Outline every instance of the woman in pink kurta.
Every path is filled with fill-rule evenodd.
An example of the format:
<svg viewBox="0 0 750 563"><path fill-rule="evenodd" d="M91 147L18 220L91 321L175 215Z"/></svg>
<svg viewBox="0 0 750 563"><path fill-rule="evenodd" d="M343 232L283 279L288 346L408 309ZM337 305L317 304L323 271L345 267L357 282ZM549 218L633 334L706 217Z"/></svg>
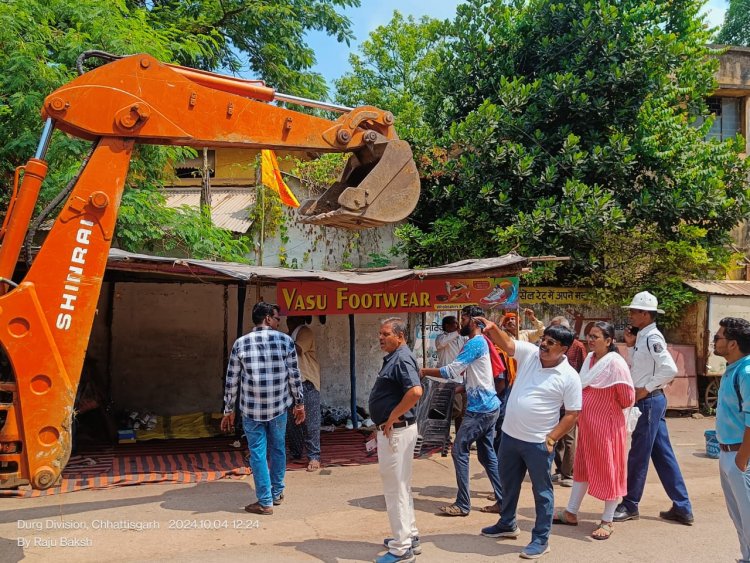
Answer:
<svg viewBox="0 0 750 563"><path fill-rule="evenodd" d="M616 350L614 339L614 326L605 322L597 322L588 334L589 353L580 372L583 390L583 406L578 418L578 441L574 462L574 483L567 509L556 511L553 522L562 524L577 525L577 514L585 493L606 502L601 521L592 534L595 539L607 539L613 531L612 523L614 512L620 496L627 492L626 419L623 409L633 406L635 395L634 388L627 363Z"/></svg>

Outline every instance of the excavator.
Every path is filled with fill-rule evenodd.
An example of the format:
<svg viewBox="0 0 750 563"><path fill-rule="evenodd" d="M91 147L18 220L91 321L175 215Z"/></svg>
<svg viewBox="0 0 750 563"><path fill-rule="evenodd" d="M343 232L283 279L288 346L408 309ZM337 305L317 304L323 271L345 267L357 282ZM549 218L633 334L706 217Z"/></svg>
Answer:
<svg viewBox="0 0 750 563"><path fill-rule="evenodd" d="M409 145L397 137L392 113L370 106L350 108L282 94L261 83L160 62L146 54L119 57L100 52L87 52L78 59L79 76L45 97L42 113L44 127L35 156L16 171L13 191L0 236L0 489L28 485L35 489L47 489L57 482L71 455L74 403L133 149L136 143L206 147L270 148L291 151L352 153L340 179L316 200L305 201L298 211L299 221L354 230L389 224L406 218L416 206L420 191L418 174ZM16 284L13 276L48 167L45 158L54 129L94 143L92 153L73 182L71 191L25 277ZM308 106L342 114L335 121L288 109L285 104ZM106 63L86 72L82 63L89 58L105 59Z"/></svg>

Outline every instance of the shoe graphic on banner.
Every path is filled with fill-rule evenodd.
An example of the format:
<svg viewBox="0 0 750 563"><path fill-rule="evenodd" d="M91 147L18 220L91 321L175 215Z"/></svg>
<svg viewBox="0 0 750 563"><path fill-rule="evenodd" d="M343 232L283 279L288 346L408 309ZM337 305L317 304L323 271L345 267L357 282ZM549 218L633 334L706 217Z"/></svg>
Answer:
<svg viewBox="0 0 750 563"><path fill-rule="evenodd" d="M515 287L512 282L505 280L495 286L495 288L486 296L479 300L481 304L487 306L497 306L513 300L515 296Z"/></svg>

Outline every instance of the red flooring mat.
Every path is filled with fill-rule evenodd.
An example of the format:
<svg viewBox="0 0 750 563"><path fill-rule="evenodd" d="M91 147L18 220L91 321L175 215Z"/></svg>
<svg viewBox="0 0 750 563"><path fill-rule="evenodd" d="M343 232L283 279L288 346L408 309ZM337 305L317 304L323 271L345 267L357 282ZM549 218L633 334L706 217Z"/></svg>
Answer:
<svg viewBox="0 0 750 563"><path fill-rule="evenodd" d="M214 438L158 440L89 449L83 448L79 454L71 458L58 485L43 491L22 488L15 490L0 490L0 497L19 497L26 498L44 496L90 489L103 489L149 483L193 483L217 480L224 478L238 478L251 474L247 464L247 448L244 439L238 448L233 445L234 439L225 437ZM339 430L321 434L321 466L351 466L377 462L377 456L366 451L365 444L369 436L358 431ZM292 462L287 464L287 470L306 470L307 462Z"/></svg>

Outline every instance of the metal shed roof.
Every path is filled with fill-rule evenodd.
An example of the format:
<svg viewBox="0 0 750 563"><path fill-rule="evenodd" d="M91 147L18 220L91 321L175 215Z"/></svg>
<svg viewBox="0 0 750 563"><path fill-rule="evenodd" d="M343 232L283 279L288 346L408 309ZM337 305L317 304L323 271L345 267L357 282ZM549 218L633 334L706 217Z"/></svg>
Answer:
<svg viewBox="0 0 750 563"><path fill-rule="evenodd" d="M256 201L256 189L249 187L239 187L225 188L211 187L211 209L212 221L218 227L230 230L239 233L246 233L252 224L247 210ZM185 205L195 208L199 208L201 188L197 187L183 187L165 189L166 205L171 208L178 208Z"/></svg>
<svg viewBox="0 0 750 563"><path fill-rule="evenodd" d="M271 283L282 281L307 280L312 281L332 281L348 284L376 284L399 279L485 275L513 275L519 273L531 260L513 253L491 258L463 260L435 268L419 269L389 269L362 271L318 271L256 266L244 264L170 257L162 257L131 253L117 249L110 249L107 270L112 271L139 273L152 277L183 281L207 282L226 281L253 281Z"/></svg>
<svg viewBox="0 0 750 563"><path fill-rule="evenodd" d="M683 282L689 287L701 293L716 295L743 296L750 296L750 281L729 281L731 280L715 281L687 280Z"/></svg>

